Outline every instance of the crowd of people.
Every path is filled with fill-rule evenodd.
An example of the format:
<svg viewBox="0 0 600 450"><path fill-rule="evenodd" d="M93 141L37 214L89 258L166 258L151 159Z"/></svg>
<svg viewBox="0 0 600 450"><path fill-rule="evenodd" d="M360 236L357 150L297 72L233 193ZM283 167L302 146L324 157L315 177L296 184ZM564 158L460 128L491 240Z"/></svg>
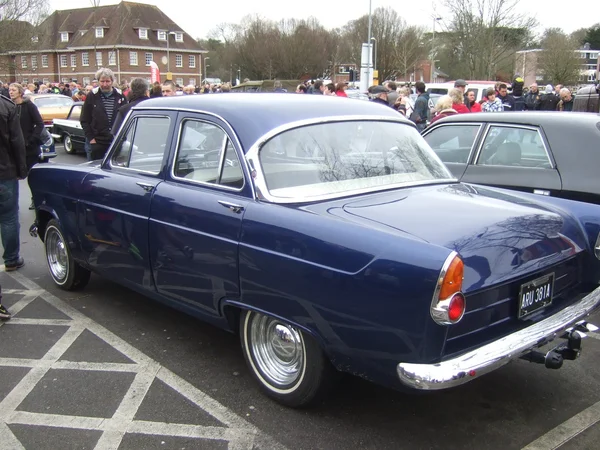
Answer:
<svg viewBox="0 0 600 450"><path fill-rule="evenodd" d="M482 112L497 112L534 110L539 111L573 111L574 96L569 89L559 84L555 87L548 83L543 94L540 92L537 84L533 83L528 89L524 89L522 78L516 77L510 87L505 83L499 82L493 87L488 88L483 94L481 100L477 101L473 90L469 90L465 80L459 79L455 81L454 88L449 90L447 95L441 96L436 102L434 111L430 111L430 99L424 82L415 83L414 88L418 97L413 104L410 98L410 89L406 87L397 88L396 82L388 82L381 86L372 86L369 90L372 101L387 104L413 120L420 130L440 119L455 114Z"/></svg>

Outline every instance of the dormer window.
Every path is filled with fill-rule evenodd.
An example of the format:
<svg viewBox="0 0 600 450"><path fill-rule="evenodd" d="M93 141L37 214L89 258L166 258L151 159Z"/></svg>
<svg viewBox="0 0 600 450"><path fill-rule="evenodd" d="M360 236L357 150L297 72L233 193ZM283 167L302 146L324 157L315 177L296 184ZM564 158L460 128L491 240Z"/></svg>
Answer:
<svg viewBox="0 0 600 450"><path fill-rule="evenodd" d="M69 40L69 33L67 32L61 32L60 35L61 42L68 42Z"/></svg>
<svg viewBox="0 0 600 450"><path fill-rule="evenodd" d="M167 39L167 33L168 32L159 30L157 34L158 40L166 41Z"/></svg>
<svg viewBox="0 0 600 450"><path fill-rule="evenodd" d="M148 39L148 30L145 28L140 28L138 31L140 40L141 39Z"/></svg>
<svg viewBox="0 0 600 450"><path fill-rule="evenodd" d="M38 36L32 36L31 40L33 43L37 43L39 39L38 40Z"/></svg>
<svg viewBox="0 0 600 450"><path fill-rule="evenodd" d="M96 27L98 28L95 28L95 37L98 38L103 38L104 36L104 28L100 27Z"/></svg>
<svg viewBox="0 0 600 450"><path fill-rule="evenodd" d="M175 41L178 42L183 42L183 33L181 32L175 32Z"/></svg>

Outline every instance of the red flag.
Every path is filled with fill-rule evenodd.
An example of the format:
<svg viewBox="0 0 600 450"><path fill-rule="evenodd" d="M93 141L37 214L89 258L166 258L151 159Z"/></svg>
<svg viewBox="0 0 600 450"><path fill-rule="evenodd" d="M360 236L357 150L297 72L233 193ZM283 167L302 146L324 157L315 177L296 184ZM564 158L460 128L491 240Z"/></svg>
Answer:
<svg viewBox="0 0 600 450"><path fill-rule="evenodd" d="M153 61L152 60L150 64L151 78L151 83L159 82L160 84L160 71L158 65Z"/></svg>

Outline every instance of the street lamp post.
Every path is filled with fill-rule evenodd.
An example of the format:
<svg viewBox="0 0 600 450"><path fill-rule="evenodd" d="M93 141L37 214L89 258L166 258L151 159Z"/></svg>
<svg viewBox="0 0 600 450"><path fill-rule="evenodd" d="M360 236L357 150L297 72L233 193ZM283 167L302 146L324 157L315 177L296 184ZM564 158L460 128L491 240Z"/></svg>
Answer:
<svg viewBox="0 0 600 450"><path fill-rule="evenodd" d="M440 17L432 16L433 22L432 33L431 54L431 70L430 83L434 82L435 60L435 48L434 44L435 36L435 26L436 22L441 20L442 18Z"/></svg>
<svg viewBox="0 0 600 450"><path fill-rule="evenodd" d="M170 40L169 36L171 35L175 35L176 33L171 31L169 33L168 31L166 35L167 43L167 72L170 73Z"/></svg>

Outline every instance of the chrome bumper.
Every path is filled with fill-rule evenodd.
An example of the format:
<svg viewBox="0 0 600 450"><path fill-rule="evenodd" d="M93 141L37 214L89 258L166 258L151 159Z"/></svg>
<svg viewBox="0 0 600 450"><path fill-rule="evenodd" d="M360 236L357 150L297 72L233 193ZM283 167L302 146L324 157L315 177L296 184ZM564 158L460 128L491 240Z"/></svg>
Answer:
<svg viewBox="0 0 600 450"><path fill-rule="evenodd" d="M436 390L448 388L463 384L501 367L511 360L519 357L561 335L591 313L600 306L600 286L578 302L531 326L455 358L435 364L425 364L399 363L397 367L398 376L403 384L411 388L422 390Z"/></svg>

